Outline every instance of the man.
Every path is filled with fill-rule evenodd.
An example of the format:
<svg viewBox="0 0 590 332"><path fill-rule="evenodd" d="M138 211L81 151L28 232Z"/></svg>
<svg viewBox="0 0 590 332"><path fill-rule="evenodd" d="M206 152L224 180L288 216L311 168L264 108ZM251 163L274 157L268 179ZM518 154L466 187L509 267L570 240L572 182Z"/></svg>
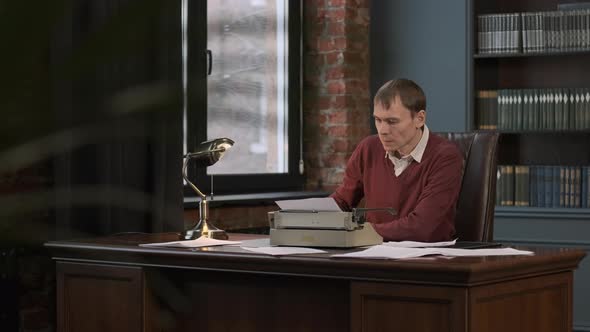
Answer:
<svg viewBox="0 0 590 332"><path fill-rule="evenodd" d="M426 100L423 90L413 81L405 79L399 79L388 82L380 88L374 99L374 110L373 115L378 135L369 136L360 142L348 161L343 182L331 196L343 210L352 210L364 196L366 208L376 208L393 207L399 213L395 216L383 211L367 212L367 220L372 223L375 230L387 241L409 240L430 242L449 240L455 235L454 221L456 212L456 205L462 179L463 159L459 150L452 142L431 133L426 125Z"/></svg>

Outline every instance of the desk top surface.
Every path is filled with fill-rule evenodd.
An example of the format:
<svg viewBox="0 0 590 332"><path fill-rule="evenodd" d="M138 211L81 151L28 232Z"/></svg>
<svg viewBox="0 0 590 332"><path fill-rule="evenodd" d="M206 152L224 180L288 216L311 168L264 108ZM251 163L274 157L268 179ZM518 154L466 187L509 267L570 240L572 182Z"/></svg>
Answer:
<svg viewBox="0 0 590 332"><path fill-rule="evenodd" d="M431 283L457 285L471 285L491 283L512 278L547 274L574 270L585 255L585 250L568 248L522 247L517 248L535 251L535 256L446 257L428 257L399 260L385 260L342 258L330 258L330 254L348 252L356 249L328 249L326 254L313 254L282 256L278 257L255 253L236 246L225 246L198 248L159 248L138 246L143 243L163 242L177 240L177 233L163 233L161 234L124 234L88 239L49 242L44 245L50 249L54 260L74 262L129 265L133 266L188 269L304 276L359 280L408 281L415 283ZM264 235L242 234L230 234L230 240L243 241L268 237Z"/></svg>

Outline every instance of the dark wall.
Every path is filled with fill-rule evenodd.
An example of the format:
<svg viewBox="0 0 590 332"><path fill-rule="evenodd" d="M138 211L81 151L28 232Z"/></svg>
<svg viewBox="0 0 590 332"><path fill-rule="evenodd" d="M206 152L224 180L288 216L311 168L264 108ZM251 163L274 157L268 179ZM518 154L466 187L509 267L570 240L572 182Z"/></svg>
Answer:
<svg viewBox="0 0 590 332"><path fill-rule="evenodd" d="M468 129L469 90L470 46L467 25L469 4L467 0L440 1L436 0L420 0L418 1L375 1L371 2L370 23L371 92L373 96L382 84L393 78L405 77L414 80L424 89L427 96L427 122L432 131L464 131Z"/></svg>
<svg viewBox="0 0 590 332"><path fill-rule="evenodd" d="M0 331L55 331L55 265L42 245L48 240L94 236L128 231L157 232L182 229L182 179L180 174L182 150L182 135L179 0L60 0L29 3L17 0L0 1L0 34L4 47L0 55L0 108L2 115L0 132Z"/></svg>

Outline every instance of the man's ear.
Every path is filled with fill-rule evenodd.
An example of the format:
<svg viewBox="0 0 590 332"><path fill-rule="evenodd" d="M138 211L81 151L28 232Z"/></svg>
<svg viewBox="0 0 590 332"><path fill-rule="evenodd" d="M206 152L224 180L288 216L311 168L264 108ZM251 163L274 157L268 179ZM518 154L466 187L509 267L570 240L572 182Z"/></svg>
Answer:
<svg viewBox="0 0 590 332"><path fill-rule="evenodd" d="M425 110L421 110L416 114L415 118L417 121L416 125L418 126L416 127L421 127L425 124L426 118L426 114Z"/></svg>

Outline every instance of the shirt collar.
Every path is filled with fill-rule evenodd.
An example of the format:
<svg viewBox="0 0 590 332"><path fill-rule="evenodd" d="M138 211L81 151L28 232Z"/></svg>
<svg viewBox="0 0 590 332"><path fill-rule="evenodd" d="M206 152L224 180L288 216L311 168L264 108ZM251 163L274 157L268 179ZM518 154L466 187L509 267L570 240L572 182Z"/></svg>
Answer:
<svg viewBox="0 0 590 332"><path fill-rule="evenodd" d="M429 130L428 128L425 124L422 136L420 140L414 149L410 154L414 160L416 160L418 163L421 162L429 137Z"/></svg>
<svg viewBox="0 0 590 332"><path fill-rule="evenodd" d="M385 155L386 158L405 159L411 157L411 159L416 161L420 163L424 153L429 137L429 131L428 126L424 125L422 136L420 140L416 146L408 156L405 156L401 158L398 158L393 154L390 155L387 151Z"/></svg>

